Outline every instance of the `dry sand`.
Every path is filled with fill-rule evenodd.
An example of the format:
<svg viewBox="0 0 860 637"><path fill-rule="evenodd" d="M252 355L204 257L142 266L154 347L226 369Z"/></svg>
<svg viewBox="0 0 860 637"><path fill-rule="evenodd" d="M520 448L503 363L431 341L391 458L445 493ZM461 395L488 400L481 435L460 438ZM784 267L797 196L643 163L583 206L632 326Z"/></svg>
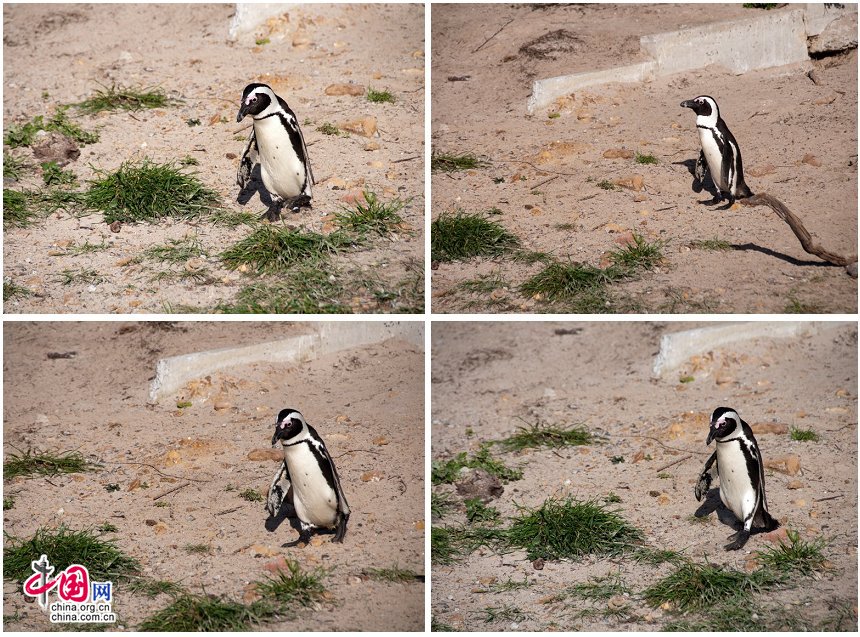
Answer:
<svg viewBox="0 0 860 637"><path fill-rule="evenodd" d="M317 611L297 610L297 616L260 626L271 631L421 630L424 622L424 585L418 582L388 583L366 578L365 571L396 566L424 575L423 352L397 339L328 356L297 366L264 364L233 368L194 383L196 391L185 390L155 406L147 404L149 384L159 358L209 349L272 341L314 329L306 324L202 323L6 323L4 330L4 460L17 450L62 452L76 450L105 466L100 472L5 481L4 497L15 497L14 507L4 512L4 531L16 537L30 537L38 527L85 529L111 522L119 548L141 562L145 576L180 582L188 589L242 601L250 582L264 579L264 565L276 563L281 556L298 561L303 568L332 568L324 581L331 595ZM305 548L283 547L299 535L287 524L268 532L263 502L248 502L238 495L249 487L264 495L277 465L246 460L249 450L269 446L276 412L287 406L299 408L324 439L336 463L352 512L344 544L333 544L325 534ZM48 619L37 605L25 602L18 583L4 580L4 615L18 618L4 623L5 630L50 630ZM130 630L171 601L165 594L152 599L125 591L120 583L113 592L120 625ZM184 476L197 481L160 499L158 508L153 497L179 484ZM211 546L209 554L191 555L184 547L202 543ZM73 358L48 360L47 353L77 352ZM177 409L177 400L191 400L193 407ZM119 491L106 491L107 484L119 484Z"/></svg>
<svg viewBox="0 0 860 637"><path fill-rule="evenodd" d="M678 104L703 93L713 95L742 150L748 186L777 197L799 216L825 247L843 254L857 254L857 51L800 65L760 70L737 76L716 67L673 75L649 83L609 84L583 90L529 116L525 109L533 80L643 61L638 36L751 14L739 5L539 5L433 4L432 143L433 152L472 153L489 159L489 168L432 176L433 216L461 209L473 213L497 209L502 213L491 217L520 238L526 249L548 252L561 259L606 266L602 258L636 232L652 242L665 240L663 264L637 281L616 286L617 307L624 311L688 313L779 313L801 306L811 312L856 312L857 284L842 268L826 265L804 252L792 231L767 208L735 208L723 211L700 204L711 195L691 192L691 167L700 152L693 113ZM481 259L460 263L441 263L433 272L433 311L438 312L540 312L549 309L537 300L521 296L515 289L542 266ZM492 274L504 281L489 300L456 288L459 283ZM641 165L630 159L605 159L603 153L614 148L654 155L657 165ZM602 190L597 183L642 175L644 190ZM716 238L730 243L734 249L724 252L690 248L691 242ZM822 83L816 86L805 73L814 67Z"/></svg>
<svg viewBox="0 0 860 637"><path fill-rule="evenodd" d="M756 435L766 461L794 453L800 458L801 474L794 476L767 470L766 484L770 511L786 527L796 528L804 539L825 538L825 554L832 567L819 579L804 579L798 588L765 594L762 602L802 614L811 627L850 608L856 630L857 565L857 324L841 324L806 338L745 342L691 359L685 367L659 380L650 376L661 334L693 327L686 323L478 323L434 324L432 355L432 459L446 459L462 451L476 452L482 442L507 438L519 427L541 422L567 427L578 423L607 437L605 444L499 455L509 466L523 467L523 480L508 483L502 496L490 502L504 517L516 515L518 506L537 507L549 496L601 499L613 493L621 498L616 506L624 518L643 531L650 547L680 551L697 561L743 569L752 552L769 544L755 534L741 552L724 552L725 538L734 531L712 513L703 523L689 520L698 507L692 490L709 452L705 445L709 414L718 406L733 406L751 426L775 422L817 431L820 442L793 442L787 434L765 433ZM522 550L502 555L480 549L460 564L434 567L431 599L433 620L469 631L514 630L511 620L485 621L487 607L520 609L528 618L516 622L518 630L658 630L673 616L632 596L627 619L577 618L577 613L590 607L589 602L546 603L547 598L572 585L617 572L636 594L672 570L668 563L656 568L625 558L548 561L542 570L535 570ZM510 580L529 583L528 587L503 593L488 592L492 585ZM452 527L466 520L461 511L433 523ZM623 456L624 462L613 464L612 456ZM666 470L662 467L690 456ZM687 374L696 380L679 382Z"/></svg>

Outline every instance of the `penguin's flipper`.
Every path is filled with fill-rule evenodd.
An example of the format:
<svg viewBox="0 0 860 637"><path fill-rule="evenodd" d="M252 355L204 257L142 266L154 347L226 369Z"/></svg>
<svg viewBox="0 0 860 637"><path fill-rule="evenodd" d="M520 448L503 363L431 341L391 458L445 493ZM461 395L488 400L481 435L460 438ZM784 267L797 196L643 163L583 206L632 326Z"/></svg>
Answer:
<svg viewBox="0 0 860 637"><path fill-rule="evenodd" d="M700 502L709 489L712 482L714 472L718 471L718 468L716 464L716 451L714 451L707 461L700 475L694 490L696 500Z"/></svg>
<svg viewBox="0 0 860 637"><path fill-rule="evenodd" d="M694 179L692 188L695 193L701 192L704 188L704 183L705 179L708 174L708 168L704 153L702 149L697 160L694 171Z"/></svg>
<svg viewBox="0 0 860 637"><path fill-rule="evenodd" d="M724 546L727 551L740 550L746 543L750 536L750 532L745 529L741 529L741 530L729 537L728 540L735 540Z"/></svg>
<svg viewBox="0 0 860 637"><path fill-rule="evenodd" d="M250 179L252 170L258 154L258 148L255 135L255 132L252 126L251 134L241 157L239 167L237 173L237 183L243 191Z"/></svg>
<svg viewBox="0 0 860 637"><path fill-rule="evenodd" d="M290 482L290 477L288 468L284 460L279 469L275 474L270 486L266 502L266 509L271 517L275 517L279 511L284 498L284 491L282 487L279 483L284 475L287 481Z"/></svg>

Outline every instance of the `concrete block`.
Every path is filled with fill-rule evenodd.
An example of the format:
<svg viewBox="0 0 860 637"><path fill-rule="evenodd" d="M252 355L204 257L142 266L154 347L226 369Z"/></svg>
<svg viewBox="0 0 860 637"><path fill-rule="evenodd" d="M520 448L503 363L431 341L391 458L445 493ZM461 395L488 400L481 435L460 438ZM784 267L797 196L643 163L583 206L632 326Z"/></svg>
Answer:
<svg viewBox="0 0 860 637"><path fill-rule="evenodd" d="M533 83L532 93L527 104L528 112L531 113L538 109L549 105L558 97L569 94L586 87L614 82L641 82L653 79L654 63L649 61L642 63L598 71L580 73L539 80Z"/></svg>
<svg viewBox="0 0 860 637"><path fill-rule="evenodd" d="M286 364L295 364L335 352L398 338L424 349L424 321L340 321L315 323L316 332L271 342L235 348L225 348L172 357L159 360L156 367L156 375L150 386L149 402L156 403L163 397L172 395L190 381L227 368L262 362Z"/></svg>
<svg viewBox="0 0 860 637"><path fill-rule="evenodd" d="M791 11L765 12L756 17L709 24L677 31L644 36L640 40L640 47L653 58L657 66L657 74L661 76L717 64L738 75L752 70L786 65L808 60L806 41L806 28L803 9Z"/></svg>
<svg viewBox="0 0 860 637"><path fill-rule="evenodd" d="M702 354L714 349L756 339L794 338L812 335L822 330L838 327L843 324L831 322L792 321L781 321L777 322L763 322L733 323L678 332L664 335L661 339L660 350L653 363L653 376L657 378L680 367L692 356Z"/></svg>
<svg viewBox="0 0 860 637"><path fill-rule="evenodd" d="M237 3L234 14L229 25L228 38L233 41L242 35L253 32L255 28L271 17L281 15L297 5L297 3Z"/></svg>
<svg viewBox="0 0 860 637"><path fill-rule="evenodd" d="M813 37L821 34L830 23L844 16L852 14L856 15L858 11L858 6L856 3L850 4L844 3L840 4L830 3L807 3L800 6L804 7L807 29L807 37Z"/></svg>
<svg viewBox="0 0 860 637"><path fill-rule="evenodd" d="M857 48L858 40L858 19L857 12L844 14L832 21L818 34L808 38L808 50L810 54L816 54L842 51Z"/></svg>

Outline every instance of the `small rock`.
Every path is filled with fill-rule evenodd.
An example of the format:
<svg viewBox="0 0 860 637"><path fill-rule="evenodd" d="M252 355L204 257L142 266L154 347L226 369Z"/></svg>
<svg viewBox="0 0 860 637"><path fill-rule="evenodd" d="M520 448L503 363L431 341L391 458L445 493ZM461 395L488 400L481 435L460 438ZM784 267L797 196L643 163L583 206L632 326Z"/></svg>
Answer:
<svg viewBox="0 0 860 637"><path fill-rule="evenodd" d="M656 490L650 490L648 495L655 498L661 495L661 492Z"/></svg>
<svg viewBox="0 0 860 637"><path fill-rule="evenodd" d="M379 446L383 446L389 444L389 443L388 439L384 436L380 436L373 439L372 443Z"/></svg>
<svg viewBox="0 0 860 637"><path fill-rule="evenodd" d="M792 480L787 484L787 488L791 490L795 490L804 488L805 485L799 480L794 479L796 480Z"/></svg>
<svg viewBox="0 0 860 637"><path fill-rule="evenodd" d="M648 197L642 193L634 195L633 200L634 202L639 203L643 202L648 200Z"/></svg>
<svg viewBox="0 0 860 637"><path fill-rule="evenodd" d="M320 547L323 543L323 539L321 536L315 535L311 537L310 541L310 545L316 547Z"/></svg>
<svg viewBox="0 0 860 637"><path fill-rule="evenodd" d="M36 159L41 163L43 162L54 161L60 166L64 166L78 159L80 155L80 149L73 141L61 134L53 131L41 136L41 140L36 142L30 147Z"/></svg>
<svg viewBox="0 0 860 637"><path fill-rule="evenodd" d="M797 507L800 508L804 508L807 504L806 500L801 498L802 499L797 499L791 502Z"/></svg>
<svg viewBox="0 0 860 637"><path fill-rule="evenodd" d="M154 527L157 523L157 521L153 519L146 519L144 523L148 526Z"/></svg>
<svg viewBox="0 0 860 637"><path fill-rule="evenodd" d="M250 548L252 554L256 557L270 557L278 555L279 551L273 548L260 544L253 544Z"/></svg>
<svg viewBox="0 0 860 637"><path fill-rule="evenodd" d="M764 463L766 467L778 472L793 476L797 475L801 470L800 458L794 454L776 458L768 460Z"/></svg>
<svg viewBox="0 0 860 637"><path fill-rule="evenodd" d="M631 176L617 179L612 182L614 184L637 192L642 190L644 187L644 176L637 174Z"/></svg>
<svg viewBox="0 0 860 637"><path fill-rule="evenodd" d="M664 494L660 494L657 500L658 505L665 505L669 503L671 501L669 496L667 494L663 493Z"/></svg>
<svg viewBox="0 0 860 637"><path fill-rule="evenodd" d="M545 565L545 560L541 558L538 558L532 562L532 566L534 570L543 570L543 569Z"/></svg>
<svg viewBox="0 0 860 637"><path fill-rule="evenodd" d="M367 151L375 151L380 149L380 144L375 141L371 141L366 144L365 143L364 150Z"/></svg>
<svg viewBox="0 0 860 637"><path fill-rule="evenodd" d="M276 574L281 571L285 572L289 572L289 568L283 555L280 555L275 561L267 563L263 566L263 569L271 573ZM251 546L252 550L256 546L261 546L256 544Z"/></svg>
<svg viewBox="0 0 860 637"><path fill-rule="evenodd" d="M620 595L616 595L609 599L607 605L610 610L618 610L626 606L627 601L624 597Z"/></svg>
<svg viewBox="0 0 860 637"><path fill-rule="evenodd" d="M470 469L462 472L463 477L455 484L457 492L466 499L478 497L482 502L486 503L501 496L504 490L499 478L482 469Z"/></svg>
<svg viewBox="0 0 860 637"><path fill-rule="evenodd" d="M339 129L361 135L369 138L377 135L377 119L373 115L358 119L342 122L336 125Z"/></svg>
<svg viewBox="0 0 860 637"><path fill-rule="evenodd" d="M815 155L808 153L802 158L802 163L804 163L816 167L820 167L823 163Z"/></svg>
<svg viewBox="0 0 860 637"><path fill-rule="evenodd" d="M109 225L111 232L115 233L119 233L122 227L122 223L118 220L113 222Z"/></svg>
<svg viewBox="0 0 860 637"><path fill-rule="evenodd" d="M214 400L213 405L213 409L216 411L223 411L232 408L232 403L224 398Z"/></svg>
<svg viewBox="0 0 860 637"><path fill-rule="evenodd" d="M783 526L771 532L763 534L761 538L765 541L773 543L778 543L783 542L788 543L787 530L785 526Z"/></svg>
<svg viewBox="0 0 860 637"><path fill-rule="evenodd" d="M603 157L607 159L632 159L634 156L634 151L627 149L610 149L603 152Z"/></svg>
<svg viewBox="0 0 860 637"><path fill-rule="evenodd" d="M343 83L337 83L329 85L325 89L325 94L331 96L360 96L365 94L365 87L360 85Z"/></svg>
<svg viewBox="0 0 860 637"><path fill-rule="evenodd" d="M372 470L361 474L360 479L364 482L379 482L385 476L384 472L377 470Z"/></svg>

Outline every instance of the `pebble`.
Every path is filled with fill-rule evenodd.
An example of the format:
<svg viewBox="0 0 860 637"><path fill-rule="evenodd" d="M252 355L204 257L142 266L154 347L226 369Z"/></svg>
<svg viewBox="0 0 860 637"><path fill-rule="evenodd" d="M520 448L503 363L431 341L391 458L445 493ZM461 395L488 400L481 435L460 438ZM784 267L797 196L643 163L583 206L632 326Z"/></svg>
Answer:
<svg viewBox="0 0 860 637"><path fill-rule="evenodd" d="M634 156L634 151L627 149L608 149L603 153L603 157L607 159L632 159Z"/></svg>
<svg viewBox="0 0 860 637"><path fill-rule="evenodd" d="M335 83L326 87L324 91L326 95L333 96L360 96L365 94L365 87L361 85L344 83Z"/></svg>
<svg viewBox="0 0 860 637"><path fill-rule="evenodd" d="M820 167L822 164L821 160L811 153L807 153L802 159L802 163L804 163L816 167Z"/></svg>
<svg viewBox="0 0 860 637"><path fill-rule="evenodd" d="M795 455L788 455L768 460L764 463L767 468L792 476L797 475L801 470L800 458Z"/></svg>
<svg viewBox="0 0 860 637"><path fill-rule="evenodd" d="M363 118L341 122L336 125L339 129L350 132L370 138L376 136L378 132L377 123L377 119L371 115Z"/></svg>

